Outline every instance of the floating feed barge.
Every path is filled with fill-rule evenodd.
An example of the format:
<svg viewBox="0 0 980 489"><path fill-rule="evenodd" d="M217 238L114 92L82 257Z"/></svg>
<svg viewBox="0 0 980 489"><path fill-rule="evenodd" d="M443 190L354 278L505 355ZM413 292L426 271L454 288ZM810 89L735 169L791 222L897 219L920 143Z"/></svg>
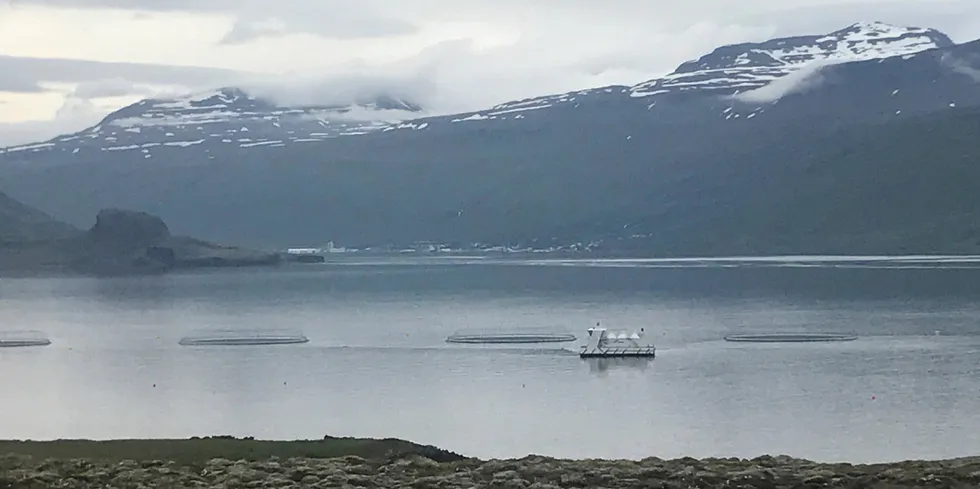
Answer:
<svg viewBox="0 0 980 489"><path fill-rule="evenodd" d="M726 341L733 342L756 343L797 343L820 342L831 342L852 341L857 339L856 335L828 333L772 333L770 334L734 334L723 337Z"/></svg>
<svg viewBox="0 0 980 489"><path fill-rule="evenodd" d="M641 343L645 331L642 327L639 332L628 333L624 331L611 331L597 326L588 330L588 343L580 349L580 358L655 358L656 350L654 345Z"/></svg>

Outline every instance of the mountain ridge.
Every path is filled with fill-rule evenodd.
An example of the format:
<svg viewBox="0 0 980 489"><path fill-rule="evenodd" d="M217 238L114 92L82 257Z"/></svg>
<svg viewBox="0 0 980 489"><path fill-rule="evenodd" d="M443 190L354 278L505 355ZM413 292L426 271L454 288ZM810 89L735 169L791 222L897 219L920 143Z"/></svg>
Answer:
<svg viewBox="0 0 980 489"><path fill-rule="evenodd" d="M306 144L239 142L206 139L184 147L150 139L147 146L95 141L86 149L65 145L0 154L0 189L78 226L103 207L141 208L160 216L182 233L263 248L317 245L332 241L347 248L400 247L419 242L443 243L451 247L512 245L547 250L572 247L657 255L801 252L823 253L961 250L980 245L953 235L969 233L961 205L929 195L966 195L943 188L971 181L962 159L980 151L963 133L980 105L980 86L949 58L968 64L980 59L980 41L822 66L818 72L794 71L809 76L806 90L784 90L770 101L746 100L713 89L636 98L622 85L499 104L490 110L398 122L356 137L334 137ZM902 208L911 218L906 222L874 203L893 200L900 189L916 205ZM924 179L920 189L907 176L927 158L936 176ZM903 176L886 186L874 183L891 168ZM831 203L847 200L854 208L840 209ZM787 74L779 78L797 83L800 75ZM930 220L924 209L946 218ZM934 35L913 30L915 39ZM923 148L905 146L916 139Z"/></svg>
<svg viewBox="0 0 980 489"><path fill-rule="evenodd" d="M193 93L178 97L144 99L112 112L95 125L77 132L58 136L39 143L32 143L0 149L0 153L49 149L60 145L62 151L70 150L73 154L98 146L91 143L107 143L99 149L113 151L142 150L158 146L182 148L198 145L211 138L227 143L237 142L246 147L281 144L283 139L301 143L320 141L338 136L360 134L386 127L388 121L422 113L422 108L412 102L387 96L364 97L350 104L282 106L267 99L250 95L240 88L225 87L217 89ZM141 151L146 156L150 151Z"/></svg>
<svg viewBox="0 0 980 489"><path fill-rule="evenodd" d="M61 222L52 216L39 210L19 202L0 192L0 243L14 241L31 241L63 238L71 235L80 230L70 225Z"/></svg>
<svg viewBox="0 0 980 489"><path fill-rule="evenodd" d="M512 118L521 120L530 112L569 103L578 108L580 97L627 94L655 105L658 98L691 92L730 95L765 87L774 81L792 74L815 62L850 62L887 59L955 45L948 36L932 28L900 27L876 21L860 21L828 34L786 37L760 42L741 43L722 46L699 58L682 63L670 74L633 84L588 88L503 102L484 110L419 117L412 117L423 109L410 101L384 96L369 100L363 98L348 105L284 107L235 87L227 87L166 99L145 99L113 112L95 126L40 142L0 148L0 153L15 151L47 151L59 144L69 143L61 151L86 149L82 141L103 138L104 142L118 143L103 149L114 151L138 150L148 156L151 152L143 145L157 143L174 147L186 147L201 144L210 138L247 148L261 146L281 147L291 143L312 143L343 136L355 136L395 130L424 130L434 122L448 119L452 123ZM344 116L357 109L363 110L359 121L345 121ZM135 136L144 130L163 132L150 138ZM222 122L220 129L206 131L204 125ZM236 125L243 115L245 122L257 123L258 128L248 124ZM282 118L290 119L290 128L283 129ZM119 126L117 130L103 131L109 125ZM186 129L180 136L170 128Z"/></svg>
<svg viewBox="0 0 980 489"><path fill-rule="evenodd" d="M864 61L916 54L926 50L954 46L953 41L946 35L931 28L900 27L874 21L862 21L828 34L778 38L756 43L743 43L723 46L697 59L683 63L673 72L664 77L639 83L629 88L633 97L646 97L681 92L692 89L713 91L727 95L760 88L775 80L802 69L806 64L816 62L845 62Z"/></svg>

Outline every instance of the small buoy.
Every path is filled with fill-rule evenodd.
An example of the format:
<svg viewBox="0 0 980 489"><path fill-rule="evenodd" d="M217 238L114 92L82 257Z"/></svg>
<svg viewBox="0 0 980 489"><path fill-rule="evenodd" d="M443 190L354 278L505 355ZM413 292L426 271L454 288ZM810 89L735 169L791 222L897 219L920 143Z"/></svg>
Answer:
<svg viewBox="0 0 980 489"><path fill-rule="evenodd" d="M874 396L873 394L871 397L872 400L875 400L876 398L875 394Z"/></svg>

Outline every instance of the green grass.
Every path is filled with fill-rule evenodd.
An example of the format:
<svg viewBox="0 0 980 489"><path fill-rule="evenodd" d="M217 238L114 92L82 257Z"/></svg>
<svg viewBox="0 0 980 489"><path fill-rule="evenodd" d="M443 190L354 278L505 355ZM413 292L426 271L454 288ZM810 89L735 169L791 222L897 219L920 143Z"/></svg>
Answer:
<svg viewBox="0 0 980 489"><path fill-rule="evenodd" d="M0 455L9 454L24 455L40 460L49 458L64 459L85 459L107 461L132 460L136 461L163 460L173 461L182 464L198 464L214 458L256 461L273 457L330 458L348 456L357 456L371 460L382 460L399 455L416 454L449 460L463 457L429 446L425 446L398 439L327 438L320 440L272 441L223 437L207 437L186 439L127 439L100 441L84 440L27 441L0 440Z"/></svg>

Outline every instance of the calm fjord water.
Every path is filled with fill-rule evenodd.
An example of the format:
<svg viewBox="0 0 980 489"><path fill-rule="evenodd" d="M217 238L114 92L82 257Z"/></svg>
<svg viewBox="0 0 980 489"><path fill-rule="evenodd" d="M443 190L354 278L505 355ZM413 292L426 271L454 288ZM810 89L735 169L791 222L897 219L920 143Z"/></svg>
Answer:
<svg viewBox="0 0 980 489"><path fill-rule="evenodd" d="M542 266L530 262L482 263L480 259L451 263L382 261L115 279L5 279L0 282L0 330L42 330L53 342L48 347L0 350L0 438L55 438L182 437L221 434L267 438L318 438L324 434L405 438L481 457L508 457L536 453L563 457L740 456L781 453L823 460L871 461L972 455L980 445L980 269L723 267L665 268L642 263L611 266ZM659 348L656 360L629 363L586 361L561 348L578 349L586 328L598 321L612 328L645 328ZM519 330L523 328L548 329L579 334L576 343L541 347L471 347L445 344L445 337L458 330ZM182 336L213 328L290 330L303 332L312 341L303 345L254 347L188 347L177 345ZM855 332L861 339L840 344L750 345L722 342L724 333L771 331Z"/></svg>

